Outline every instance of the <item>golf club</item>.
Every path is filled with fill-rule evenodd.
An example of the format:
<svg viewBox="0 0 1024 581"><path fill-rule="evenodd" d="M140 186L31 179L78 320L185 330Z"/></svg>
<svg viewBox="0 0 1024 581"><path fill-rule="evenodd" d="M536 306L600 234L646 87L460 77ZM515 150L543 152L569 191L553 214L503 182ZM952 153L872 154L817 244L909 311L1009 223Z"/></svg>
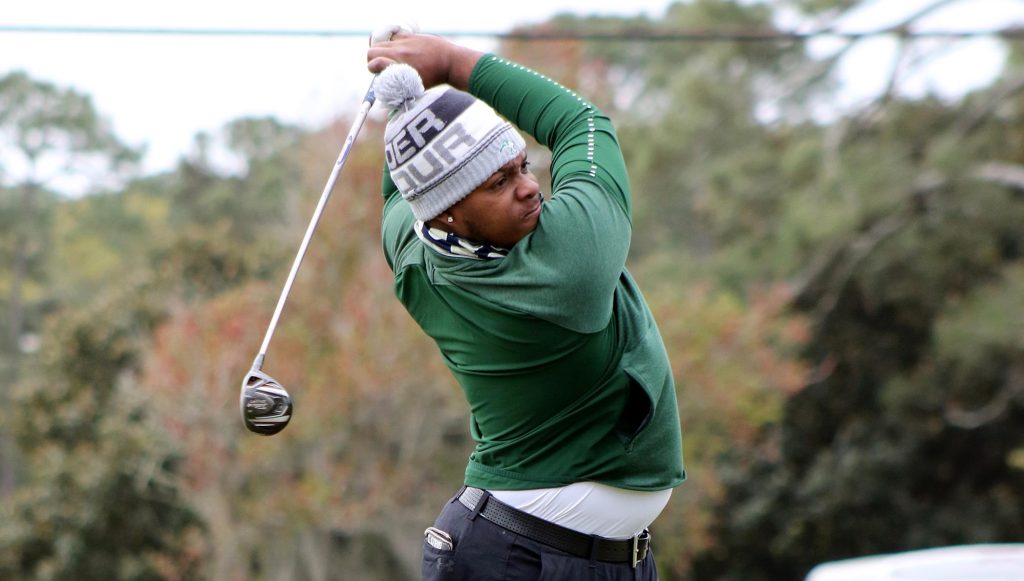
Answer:
<svg viewBox="0 0 1024 581"><path fill-rule="evenodd" d="M279 298L261 347L242 383L240 401L241 416L247 429L261 435L273 435L284 429L292 417L293 405L287 390L275 379L261 370L273 335L275 331L284 306L311 239L354 142L375 100L372 81L364 97L358 113L352 125L310 221Z"/></svg>
<svg viewBox="0 0 1024 581"><path fill-rule="evenodd" d="M277 303L259 352L255 358L251 368L242 381L240 396L240 410L244 425L249 430L260 435L273 435L284 429L289 423L293 413L293 404L288 391L276 380L262 370L269 346L285 304L312 237L351 149L375 100L374 89L375 76L364 97L307 228ZM388 40L398 31L415 32L419 27L404 24L384 26L371 34L370 43Z"/></svg>

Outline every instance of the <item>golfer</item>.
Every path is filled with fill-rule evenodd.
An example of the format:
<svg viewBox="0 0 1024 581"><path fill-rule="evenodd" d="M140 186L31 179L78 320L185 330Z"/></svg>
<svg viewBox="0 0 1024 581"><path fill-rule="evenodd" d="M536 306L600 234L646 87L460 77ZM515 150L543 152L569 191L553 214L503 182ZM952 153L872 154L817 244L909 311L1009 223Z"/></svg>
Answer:
<svg viewBox="0 0 1024 581"><path fill-rule="evenodd" d="M391 110L385 133L383 248L398 299L437 346L468 400L474 449L468 460L464 483L424 534L423 578L432 580L657 579L648 527L663 510L673 489L685 479L676 393L666 351L651 312L625 266L631 235L631 191L620 147L610 121L587 100L538 73L491 54L483 54L436 36L400 32L368 48L368 69L378 76L377 97ZM551 151L552 192L547 199L540 190L520 129Z"/></svg>

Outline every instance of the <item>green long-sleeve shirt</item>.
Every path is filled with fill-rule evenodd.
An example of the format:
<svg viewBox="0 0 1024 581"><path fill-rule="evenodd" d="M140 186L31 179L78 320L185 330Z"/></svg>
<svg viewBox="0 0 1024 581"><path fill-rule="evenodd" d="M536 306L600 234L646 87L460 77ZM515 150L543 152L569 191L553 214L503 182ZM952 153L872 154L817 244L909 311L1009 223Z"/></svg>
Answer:
<svg viewBox="0 0 1024 581"><path fill-rule="evenodd" d="M628 489L655 490L676 486L685 479L675 388L662 339L644 299L625 268L631 233L631 200L627 173L612 124L592 104L541 75L488 54L475 66L468 90L551 150L552 198L544 203L536 229L517 243L503 259L469 260L444 256L427 247L413 232L414 217L385 170L382 235L385 256L395 275L395 293L414 319L434 341L463 390L471 411L471 433L477 445L467 465L465 483L485 489L526 489L560 486L581 481L595 481Z"/></svg>

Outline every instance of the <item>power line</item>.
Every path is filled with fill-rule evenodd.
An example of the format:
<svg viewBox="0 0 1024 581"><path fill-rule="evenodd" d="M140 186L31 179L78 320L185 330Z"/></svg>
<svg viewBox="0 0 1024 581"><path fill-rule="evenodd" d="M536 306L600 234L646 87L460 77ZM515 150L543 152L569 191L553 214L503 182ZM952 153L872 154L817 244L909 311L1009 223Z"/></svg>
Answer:
<svg viewBox="0 0 1024 581"><path fill-rule="evenodd" d="M903 39L965 39L985 37L1012 40L1024 39L1024 28L1016 26L989 30L952 30L912 31L905 27L889 28L866 31L821 30L805 32L767 30L677 30L673 31L635 30L620 32L583 32L561 31L522 32L469 31L433 32L445 37L470 37L533 42L576 40L608 42L803 42L820 38L829 38L852 41L874 37L895 37ZM0 25L0 33L166 36L282 37L353 37L368 38L370 34L368 30L295 29L252 29L78 26L27 25Z"/></svg>
<svg viewBox="0 0 1024 581"><path fill-rule="evenodd" d="M771 30L759 31L739 31L709 30L673 31L663 32L655 31L636 33L594 33L552 32L504 33L498 36L503 39L533 41L556 40L572 40L654 42L802 42L819 38L831 38L851 41L874 37L897 37L907 39L962 39L984 37L999 37L1011 39L1024 39L1024 29L1013 28L992 30L956 31L912 31L897 28L868 31L836 31L826 30L807 32L792 32Z"/></svg>

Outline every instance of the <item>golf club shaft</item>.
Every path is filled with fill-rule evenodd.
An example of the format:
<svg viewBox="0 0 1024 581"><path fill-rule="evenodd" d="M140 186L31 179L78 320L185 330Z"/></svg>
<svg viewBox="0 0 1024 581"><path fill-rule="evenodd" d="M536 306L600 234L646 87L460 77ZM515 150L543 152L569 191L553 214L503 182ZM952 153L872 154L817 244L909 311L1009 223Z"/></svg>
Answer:
<svg viewBox="0 0 1024 581"><path fill-rule="evenodd" d="M254 371L260 369L267 352L284 306L304 257L308 246L341 171L345 163L354 142L375 100L373 88L372 81L362 102L358 113L353 122L335 165L326 184L306 231L278 301L259 352L253 364Z"/></svg>

